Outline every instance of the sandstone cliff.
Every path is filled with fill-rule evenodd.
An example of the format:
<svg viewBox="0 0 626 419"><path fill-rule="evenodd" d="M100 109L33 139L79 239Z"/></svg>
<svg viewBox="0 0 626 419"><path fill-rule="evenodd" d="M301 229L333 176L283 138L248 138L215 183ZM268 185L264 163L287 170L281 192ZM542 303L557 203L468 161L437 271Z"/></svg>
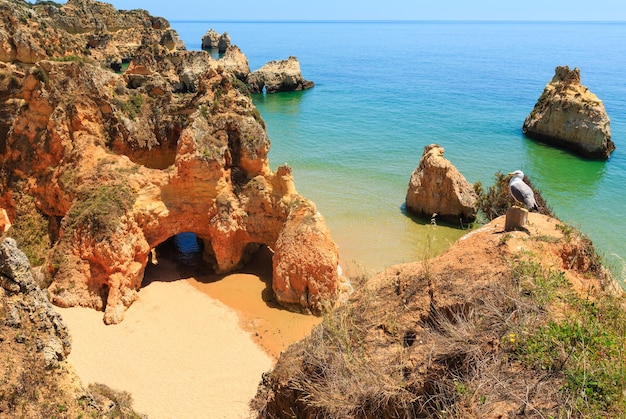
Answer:
<svg viewBox="0 0 626 419"><path fill-rule="evenodd" d="M249 89L253 93L261 93L265 87L266 93L273 93L287 91L296 91L308 89L313 87L314 83L303 78L299 63L296 57L292 56L285 60L270 61L261 68L250 73L247 80Z"/></svg>
<svg viewBox="0 0 626 419"><path fill-rule="evenodd" d="M581 84L579 68L571 70L566 66L556 68L554 78L548 83L534 108L525 120L523 126L523 132L530 137L538 139L554 145L572 150L586 157L607 159L615 148L614 144L611 140L610 121L603 104L598 97Z"/></svg>
<svg viewBox="0 0 626 419"><path fill-rule="evenodd" d="M545 215L530 212L528 232L504 232L504 216L461 238L446 252L430 260L393 266L360 284L348 302L326 317L307 339L292 346L282 354L274 370L264 375L254 405L262 418L325 418L416 418L439 417L461 418L544 417L621 417L625 412L623 356L626 322L625 301L622 293L600 264L589 241L573 229Z"/></svg>
<svg viewBox="0 0 626 419"><path fill-rule="evenodd" d="M74 56L91 57L106 65L119 64L122 60L133 57L140 46L147 44L159 44L170 50L184 49L184 45L164 18L150 16L145 10L117 11L111 4L90 0L70 0L63 5L50 2L33 6L20 0L1 0L0 5L0 61L10 62L15 61L32 64L42 59L58 58Z"/></svg>
<svg viewBox="0 0 626 419"><path fill-rule="evenodd" d="M0 245L0 297L2 297L2 307L4 314L4 325L17 329L22 328L24 322L31 321L37 323L37 329L41 332L41 336L37 338L37 347L44 361L47 368L57 367L59 362L65 359L71 348L71 341L68 331L59 314L55 312L45 295L36 283L32 274L30 263L22 251L18 249L15 240L7 238ZM15 342L6 342L10 345Z"/></svg>
<svg viewBox="0 0 626 419"><path fill-rule="evenodd" d="M332 305L337 293L338 250L314 204L297 193L287 165L273 173L267 159L270 143L262 119L231 69L224 62L212 60L205 51L191 52L166 42L168 22L142 11L118 12L106 4L88 0L71 0L64 6L28 6L18 1L1 0L4 21L12 23L10 47L0 63L2 90L0 113L0 160L3 164L0 204L15 227L7 233L19 238L38 237L51 248L38 256L47 266L52 302L64 306L82 305L105 311L105 323L121 322L125 309L136 299L151 250L176 233L193 232L203 242L205 257L219 273L239 268L259 246L264 245L275 251L273 287L281 304L317 313ZM66 40L56 49L21 61L14 35L21 30L30 33L30 50L44 50L51 37L29 27L44 27ZM95 32L110 40L83 53L79 48ZM112 57L126 57L131 63L123 75L110 70ZM79 54L68 61L44 60L70 53ZM137 34L130 43L123 32ZM22 14L31 16L23 23Z"/></svg>
<svg viewBox="0 0 626 419"><path fill-rule="evenodd" d="M455 167L448 160L443 157L444 149L438 145L432 144L425 147L421 160L411 176L406 197L406 209L422 217L433 217L455 224L459 222L467 223L475 221L478 207L478 197L473 187Z"/></svg>
<svg viewBox="0 0 626 419"><path fill-rule="evenodd" d="M0 417L40 418L45 417L67 418L88 417L142 417L132 410L130 396L126 393L119 393L101 385L90 385L86 390L66 360L71 348L71 339L62 318L53 308L38 284L29 262L24 253L18 249L13 239L7 238L0 243L0 354L0 370L2 374L0 380Z"/></svg>

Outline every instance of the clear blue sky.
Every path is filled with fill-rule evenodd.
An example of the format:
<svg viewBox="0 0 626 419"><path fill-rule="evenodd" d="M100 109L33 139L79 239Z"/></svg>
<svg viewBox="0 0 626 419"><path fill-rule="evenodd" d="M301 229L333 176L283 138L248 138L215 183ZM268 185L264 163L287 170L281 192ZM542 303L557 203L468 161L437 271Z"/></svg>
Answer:
<svg viewBox="0 0 626 419"><path fill-rule="evenodd" d="M319 0L308 2L300 2L292 0L245 0L205 2L196 0L179 0L158 2L145 0L109 0L117 9L134 9L139 8L147 10L153 15L164 17L169 20L597 20L626 21L626 0L445 0Z"/></svg>

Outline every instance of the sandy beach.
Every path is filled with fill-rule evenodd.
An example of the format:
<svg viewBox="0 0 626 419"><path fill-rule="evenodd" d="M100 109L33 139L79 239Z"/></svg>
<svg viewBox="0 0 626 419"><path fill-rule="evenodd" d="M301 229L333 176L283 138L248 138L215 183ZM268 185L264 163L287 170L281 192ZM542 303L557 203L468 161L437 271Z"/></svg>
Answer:
<svg viewBox="0 0 626 419"><path fill-rule="evenodd" d="M249 418L249 400L255 395L262 373L270 369L279 353L291 343L304 337L321 319L289 312L275 307L268 298L267 265L259 270L252 265L250 273L239 273L222 277L189 277L171 262L166 260L146 270L146 279L139 298L129 309L122 324L105 326L100 312L84 308L58 309L69 327L73 340L73 346L69 359L85 385L102 382L114 389L131 392L135 409L152 419L169 418Z"/></svg>

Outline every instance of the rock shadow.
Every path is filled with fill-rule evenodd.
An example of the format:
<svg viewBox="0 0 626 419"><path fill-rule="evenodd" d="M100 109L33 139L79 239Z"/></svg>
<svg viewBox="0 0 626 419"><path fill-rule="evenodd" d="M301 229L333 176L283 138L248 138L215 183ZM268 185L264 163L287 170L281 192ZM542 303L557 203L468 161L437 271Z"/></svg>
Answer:
<svg viewBox="0 0 626 419"><path fill-rule="evenodd" d="M227 274L216 274L211 263L203 260L204 242L192 233L181 233L170 238L159 245L152 251L150 259L145 269L144 276L142 281L141 288L148 286L154 282L173 282L193 278L198 282L206 284L217 282L232 274L246 274L256 277L265 284L261 294L261 298L269 308L284 309L276 300L272 287L272 278L273 271L272 266L273 252L266 245L261 245L250 257L243 267Z"/></svg>

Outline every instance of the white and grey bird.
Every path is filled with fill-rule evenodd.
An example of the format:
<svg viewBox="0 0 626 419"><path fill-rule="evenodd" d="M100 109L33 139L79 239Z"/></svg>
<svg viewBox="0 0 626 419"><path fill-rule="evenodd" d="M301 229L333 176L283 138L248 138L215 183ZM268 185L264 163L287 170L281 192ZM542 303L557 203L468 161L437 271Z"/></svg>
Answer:
<svg viewBox="0 0 626 419"><path fill-rule="evenodd" d="M525 205L532 211L540 211L535 200L534 193L532 189L523 181L524 174L521 170L517 170L512 173L508 174L512 176L509 183L509 187L511 195L513 196L515 200Z"/></svg>

